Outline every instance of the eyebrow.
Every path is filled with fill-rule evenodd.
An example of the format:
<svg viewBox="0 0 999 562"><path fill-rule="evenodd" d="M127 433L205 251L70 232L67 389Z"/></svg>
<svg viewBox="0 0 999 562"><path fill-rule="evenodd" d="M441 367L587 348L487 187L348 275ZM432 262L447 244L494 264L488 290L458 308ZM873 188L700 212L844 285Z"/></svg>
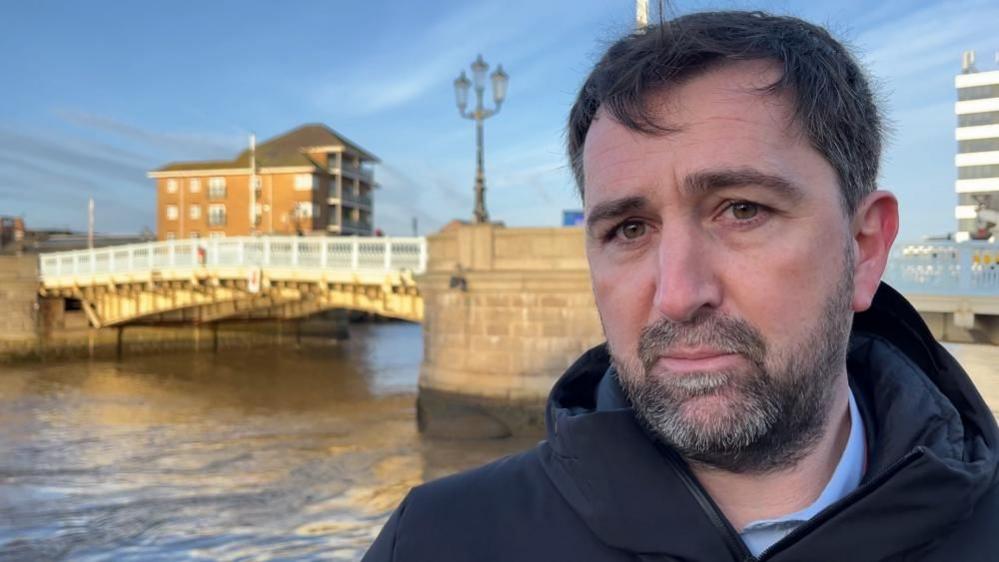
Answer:
<svg viewBox="0 0 999 562"><path fill-rule="evenodd" d="M646 197L640 196L629 196L603 202L595 205L586 216L586 229L588 234L593 238L595 227L598 223L616 218L622 216L647 208L649 205L649 201Z"/></svg>
<svg viewBox="0 0 999 562"><path fill-rule="evenodd" d="M688 176L684 179L681 189L685 195L694 197L704 195L715 190L733 187L756 186L772 191L793 203L801 200L804 196L804 190L793 182L779 176L764 173L751 168L738 168L701 171ZM586 217L586 231L591 237L595 237L595 228L597 224L646 209L651 205L645 196L628 196L596 204Z"/></svg>
<svg viewBox="0 0 999 562"><path fill-rule="evenodd" d="M793 203L801 200L804 194L803 189L791 181L779 176L764 173L751 168L712 170L698 172L685 177L681 190L687 195L692 196L702 195L715 190L732 187L751 186L758 186L774 192L778 195L789 200Z"/></svg>

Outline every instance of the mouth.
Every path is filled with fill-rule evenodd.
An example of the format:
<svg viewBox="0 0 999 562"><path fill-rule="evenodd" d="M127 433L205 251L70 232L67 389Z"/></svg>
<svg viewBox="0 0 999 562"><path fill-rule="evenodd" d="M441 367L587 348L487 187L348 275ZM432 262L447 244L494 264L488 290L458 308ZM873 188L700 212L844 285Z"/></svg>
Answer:
<svg viewBox="0 0 999 562"><path fill-rule="evenodd" d="M720 371L737 367L744 361L740 354L718 349L704 348L688 348L671 350L661 355L656 362L653 370L673 374Z"/></svg>

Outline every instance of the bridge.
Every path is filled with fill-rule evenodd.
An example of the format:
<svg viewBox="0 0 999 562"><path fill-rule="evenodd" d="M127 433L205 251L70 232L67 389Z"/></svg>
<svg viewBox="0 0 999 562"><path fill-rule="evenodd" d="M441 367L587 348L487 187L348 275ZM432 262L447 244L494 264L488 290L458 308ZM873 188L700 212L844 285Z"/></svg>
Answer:
<svg viewBox="0 0 999 562"><path fill-rule="evenodd" d="M425 238L301 237L263 236L181 240L115 246L98 249L49 253L39 256L40 294L45 297L78 299L92 327L101 328L138 322L149 323L168 321L207 323L236 318L297 319L330 309L345 309L416 322L423 319L423 303L413 277L425 271L428 259Z"/></svg>
<svg viewBox="0 0 999 562"><path fill-rule="evenodd" d="M332 309L355 310L424 323L424 348L417 405L421 430L471 436L516 434L541 423L544 402L554 380L583 350L604 340L590 284L581 228L508 228L494 224L462 225L425 238L257 237L173 241L44 254L17 276L26 290L0 292L0 311L5 302L28 341L23 352L42 356L55 350L116 345L121 354L131 332L138 350L164 332L192 328L195 349L203 323L210 324L216 342L225 320L242 318L293 319ZM999 343L999 244L931 242L895 245L884 278L905 295L922 314L934 336L945 341ZM66 342L31 327L58 317L59 298L79 299L90 327L119 327L114 330L87 329L84 342L66 328ZM250 335L229 334L237 346ZM815 259L838 259L833 255L815 255ZM176 345L163 336L164 349ZM156 326L124 329L131 324Z"/></svg>
<svg viewBox="0 0 999 562"><path fill-rule="evenodd" d="M893 252L884 277L887 282L905 295L924 316L928 313L953 315L953 323L960 328L971 329L978 328L982 317L991 317L993 324L999 315L999 243L975 242L950 243L935 242L897 245ZM999 332L999 323L983 329Z"/></svg>
<svg viewBox="0 0 999 562"><path fill-rule="evenodd" d="M427 271L428 254L426 238L299 237L265 236L170 241L44 254L40 258L41 296L79 299L92 327L106 327L138 322L178 321L205 323L235 318L299 318L330 309L346 309L417 322L424 320L424 303L414 277ZM951 315L956 326L972 329L978 317L999 317L999 244L979 242L952 243L936 242L896 245L885 274L886 281L906 295L921 312Z"/></svg>

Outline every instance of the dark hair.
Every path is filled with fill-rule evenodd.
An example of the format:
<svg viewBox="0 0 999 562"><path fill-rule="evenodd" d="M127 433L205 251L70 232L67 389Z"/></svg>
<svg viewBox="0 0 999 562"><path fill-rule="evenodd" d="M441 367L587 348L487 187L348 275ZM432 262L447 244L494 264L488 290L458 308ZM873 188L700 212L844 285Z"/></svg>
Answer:
<svg viewBox="0 0 999 562"><path fill-rule="evenodd" d="M612 44L585 81L570 113L568 125L568 155L581 196L585 192L582 157L585 138L597 111L602 107L626 127L648 134L663 134L670 129L659 124L648 102L649 95L661 91L728 61L773 60L783 68L781 78L764 89L767 93L790 92L794 103L794 116L817 151L823 155L837 173L845 209L851 214L864 196L875 190L883 136L882 124L871 87L860 66L844 46L822 28L793 17L776 16L760 12L727 11L692 13L629 35Z"/></svg>

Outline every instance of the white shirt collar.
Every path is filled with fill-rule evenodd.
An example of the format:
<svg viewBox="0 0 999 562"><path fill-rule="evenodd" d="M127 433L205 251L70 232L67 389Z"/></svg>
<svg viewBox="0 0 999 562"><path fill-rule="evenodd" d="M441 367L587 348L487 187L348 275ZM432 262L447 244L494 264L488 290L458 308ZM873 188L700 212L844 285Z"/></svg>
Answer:
<svg viewBox="0 0 999 562"><path fill-rule="evenodd" d="M817 499L810 505L796 512L776 518L759 520L751 522L744 527L740 534L753 554L757 555L802 523L808 520L858 487L863 476L866 464L866 442L864 425L851 389L849 393L849 408L851 427L847 443L839 461L829 481Z"/></svg>

